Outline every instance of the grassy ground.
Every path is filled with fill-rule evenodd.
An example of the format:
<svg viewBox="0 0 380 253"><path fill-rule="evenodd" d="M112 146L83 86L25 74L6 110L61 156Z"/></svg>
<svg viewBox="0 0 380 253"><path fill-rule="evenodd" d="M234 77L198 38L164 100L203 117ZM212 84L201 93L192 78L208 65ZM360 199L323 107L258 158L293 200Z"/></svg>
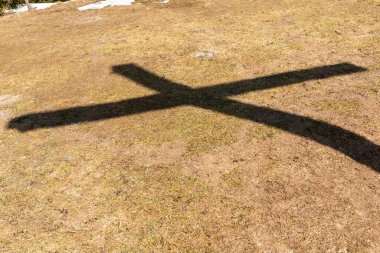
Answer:
<svg viewBox="0 0 380 253"><path fill-rule="evenodd" d="M356 133L380 145L380 2L376 0L350 1L324 0L313 1L173 0L167 5L145 0L131 6L81 12L75 9L85 1L63 3L44 11L0 17L0 96L8 94L16 96L12 101L0 103L0 251L7 252L378 252L380 248L380 174L376 169L366 166L331 148L273 127L191 106L183 106L93 122L22 132L6 128L11 119L25 114L112 102L151 95L157 93L111 71L114 65L133 63L170 80L196 88L320 66L347 62L369 69L364 72L236 95L231 98L249 104L253 104L325 121ZM215 55L209 59L194 57L197 50L212 51Z"/></svg>

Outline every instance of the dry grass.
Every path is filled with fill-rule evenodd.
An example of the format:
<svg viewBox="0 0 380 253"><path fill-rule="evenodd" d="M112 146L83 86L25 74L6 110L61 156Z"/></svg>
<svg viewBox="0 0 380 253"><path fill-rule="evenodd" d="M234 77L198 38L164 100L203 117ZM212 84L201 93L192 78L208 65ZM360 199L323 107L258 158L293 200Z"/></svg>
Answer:
<svg viewBox="0 0 380 253"><path fill-rule="evenodd" d="M132 6L82 12L76 10L84 1L62 3L48 10L0 17L0 95L11 94L22 95L20 100L0 106L0 251L9 252L377 252L380 248L380 216L379 173L328 147L268 126L190 106L185 106L89 123L43 129L23 133L5 128L10 119L28 113L110 102L150 95L155 92L111 72L111 67L120 64L135 63L154 73L195 88L317 66L349 62L369 69L365 72L242 94L232 98L245 103L264 106L325 121L341 126L365 137L375 143L380 144L380 92L380 3L376 1L315 1L173 0L167 5L145 0ZM202 59L193 56L196 50L213 51L214 58Z"/></svg>

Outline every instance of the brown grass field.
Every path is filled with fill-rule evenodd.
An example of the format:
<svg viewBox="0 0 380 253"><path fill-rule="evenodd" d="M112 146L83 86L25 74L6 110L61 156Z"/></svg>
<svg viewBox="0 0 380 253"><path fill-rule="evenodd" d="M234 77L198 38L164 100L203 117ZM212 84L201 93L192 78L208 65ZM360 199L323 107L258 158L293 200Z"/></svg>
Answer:
<svg viewBox="0 0 380 253"><path fill-rule="evenodd" d="M380 0L173 0L167 4L159 4L152 0L142 0L132 5L80 12L76 8L90 2L81 0L59 4L46 10L0 17L0 252L285 252L324 252L335 253L380 251ZM196 51L208 51L211 57L196 57Z"/></svg>

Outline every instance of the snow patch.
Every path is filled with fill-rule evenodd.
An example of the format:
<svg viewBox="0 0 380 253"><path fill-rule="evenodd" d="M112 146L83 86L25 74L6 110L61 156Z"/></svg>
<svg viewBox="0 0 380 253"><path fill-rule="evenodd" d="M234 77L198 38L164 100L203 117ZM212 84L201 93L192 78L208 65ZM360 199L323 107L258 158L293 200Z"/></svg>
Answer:
<svg viewBox="0 0 380 253"><path fill-rule="evenodd" d="M0 95L0 105L5 105L10 104L17 101L21 99L21 95L11 94L7 94L5 95Z"/></svg>
<svg viewBox="0 0 380 253"><path fill-rule="evenodd" d="M206 59L210 59L214 57L214 52L212 51L203 51L197 50L194 55L196 56L194 57Z"/></svg>
<svg viewBox="0 0 380 253"><path fill-rule="evenodd" d="M130 5L136 0L105 0L103 1L102 1L86 5L78 8L78 10L82 11L86 10L97 9L101 9L110 6L125 6Z"/></svg>
<svg viewBox="0 0 380 253"><path fill-rule="evenodd" d="M41 10L49 8L58 3L31 3L32 8L36 10ZM26 5L22 5L15 9L11 9L4 12L6 13L20 13L28 11L28 9Z"/></svg>

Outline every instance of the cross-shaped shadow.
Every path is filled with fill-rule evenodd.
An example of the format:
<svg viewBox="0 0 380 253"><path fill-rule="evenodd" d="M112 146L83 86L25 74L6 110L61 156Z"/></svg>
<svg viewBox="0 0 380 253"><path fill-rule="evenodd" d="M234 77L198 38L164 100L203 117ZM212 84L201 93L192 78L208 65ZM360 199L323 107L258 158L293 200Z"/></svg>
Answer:
<svg viewBox="0 0 380 253"><path fill-rule="evenodd" d="M126 77L144 86L159 92L158 94L132 99L109 103L86 106L80 106L59 110L27 114L13 119L8 123L8 128L14 128L22 132L40 128L47 128L118 117L186 105L199 107L228 115L261 123L313 140L321 144L332 148L350 157L360 163L368 166L380 173L380 146L357 134L326 122L265 107L243 103L226 97L253 91L262 90L304 82L309 80L326 78L365 71L366 69L347 63L331 65L277 74L269 76L194 89L153 74L134 64L118 65L112 67L113 72Z"/></svg>

